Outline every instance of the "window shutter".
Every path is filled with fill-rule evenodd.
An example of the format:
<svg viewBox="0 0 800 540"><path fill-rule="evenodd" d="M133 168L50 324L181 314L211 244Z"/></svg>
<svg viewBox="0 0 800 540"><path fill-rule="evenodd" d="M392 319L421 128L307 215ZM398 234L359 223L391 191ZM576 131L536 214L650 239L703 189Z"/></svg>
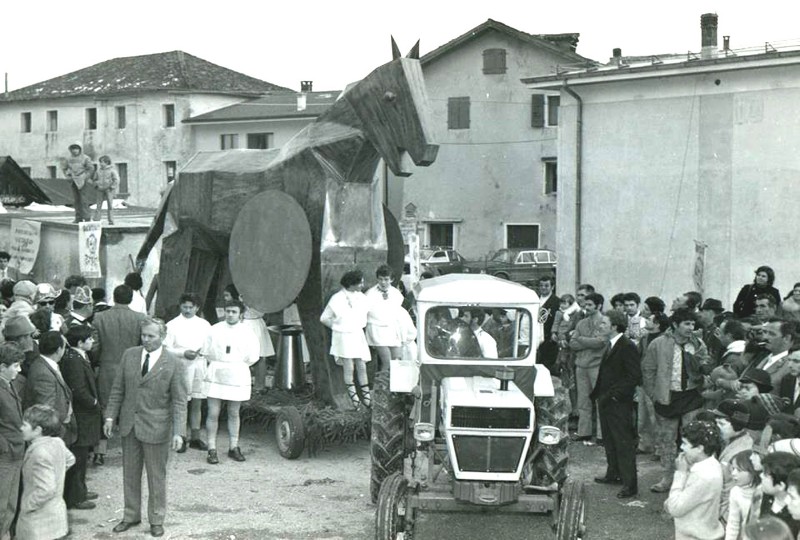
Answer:
<svg viewBox="0 0 800 540"><path fill-rule="evenodd" d="M540 94L534 94L532 97L532 102L531 127L536 128L543 128L545 119L545 96Z"/></svg>
<svg viewBox="0 0 800 540"><path fill-rule="evenodd" d="M470 97L456 97L448 99L448 129L468 129L470 126Z"/></svg>
<svg viewBox="0 0 800 540"><path fill-rule="evenodd" d="M506 49L487 49L483 51L483 74L502 74L506 72Z"/></svg>
<svg viewBox="0 0 800 540"><path fill-rule="evenodd" d="M448 129L456 129L458 121L458 105L457 98L448 98Z"/></svg>

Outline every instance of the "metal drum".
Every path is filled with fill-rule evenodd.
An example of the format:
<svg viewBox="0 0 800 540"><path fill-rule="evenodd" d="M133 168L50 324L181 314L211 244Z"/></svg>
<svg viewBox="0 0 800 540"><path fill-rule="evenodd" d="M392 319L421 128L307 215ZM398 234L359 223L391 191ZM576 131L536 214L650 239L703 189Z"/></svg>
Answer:
<svg viewBox="0 0 800 540"><path fill-rule="evenodd" d="M278 334L277 361L273 387L288 390L301 390L306 386L302 341L302 327L297 325L279 325L269 327L270 331Z"/></svg>

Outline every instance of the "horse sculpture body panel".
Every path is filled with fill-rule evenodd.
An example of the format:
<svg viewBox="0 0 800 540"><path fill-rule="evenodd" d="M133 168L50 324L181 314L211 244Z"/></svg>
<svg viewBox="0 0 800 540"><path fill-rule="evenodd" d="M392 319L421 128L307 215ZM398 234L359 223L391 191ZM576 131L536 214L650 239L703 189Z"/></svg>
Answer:
<svg viewBox="0 0 800 540"><path fill-rule="evenodd" d="M139 256L141 262L163 232L157 313L177 303L178 295L190 288L212 301L217 297L212 283L227 270L226 258L235 225L253 205L263 201L275 209L279 193L289 195L302 209L310 234L310 263L304 280L285 251L274 253L258 251L258 234L291 247L298 244L305 224L266 217L269 230L248 231L247 223L239 227L254 246L250 251L238 249L230 257L256 257L263 262L263 272L234 282L248 304L259 310L273 312L283 308L296 299L309 349L318 399L343 405L347 402L340 376L328 354L329 336L318 319L328 297L339 288L338 280L347 269L359 268L370 277L378 265L386 263L390 247L402 253L402 246L390 246L398 240L388 233L375 173L381 159L396 176L410 175L403 167L404 151L418 167L432 164L439 148L431 142L428 125L428 103L416 46L407 58L400 58L393 43L394 59L347 89L327 111L278 150L227 154L227 159L259 160L263 168L255 177L237 174L235 170L220 171L209 165L210 172L180 177L167 195Z"/></svg>

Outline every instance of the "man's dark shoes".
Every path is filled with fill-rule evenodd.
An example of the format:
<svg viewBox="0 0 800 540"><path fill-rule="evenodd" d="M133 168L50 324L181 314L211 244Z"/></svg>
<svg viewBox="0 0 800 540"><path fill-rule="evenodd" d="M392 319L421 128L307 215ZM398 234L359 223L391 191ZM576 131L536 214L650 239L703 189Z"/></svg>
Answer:
<svg viewBox="0 0 800 540"><path fill-rule="evenodd" d="M626 487L621 490L621 491L617 493L617 498L622 499L624 499L634 497L638 494L638 490Z"/></svg>
<svg viewBox="0 0 800 540"><path fill-rule="evenodd" d="M112 529L114 533L120 533L125 532L130 529L140 524L140 521L132 522L121 521Z"/></svg>
<svg viewBox="0 0 800 540"><path fill-rule="evenodd" d="M187 449L187 439L184 437L182 437L182 443L180 447L177 451L177 453L185 453Z"/></svg>
<svg viewBox="0 0 800 540"><path fill-rule="evenodd" d="M104 454L94 454L93 461L93 465L100 466L104 465Z"/></svg>
<svg viewBox="0 0 800 540"><path fill-rule="evenodd" d="M233 448L228 451L228 457L238 462L244 462L245 458L241 452L240 448L238 446Z"/></svg>
<svg viewBox="0 0 800 540"><path fill-rule="evenodd" d="M85 500L90 501L98 499L99 495L97 494L99 493L91 492L90 491L86 493Z"/></svg>
<svg viewBox="0 0 800 540"><path fill-rule="evenodd" d="M164 535L164 527L161 525L152 525L151 524L150 529L151 536L155 537L159 537Z"/></svg>
<svg viewBox="0 0 800 540"><path fill-rule="evenodd" d="M87 501L82 501L73 505L69 507L70 509L83 510L88 510L96 508L96 504L93 502L86 500Z"/></svg>
<svg viewBox="0 0 800 540"><path fill-rule="evenodd" d="M193 449L204 451L208 451L208 447L206 443L199 439L192 439L189 443L189 447Z"/></svg>
<svg viewBox="0 0 800 540"><path fill-rule="evenodd" d="M219 458L218 460L217 450L209 450L208 453L207 459L207 463L212 464L219 464Z"/></svg>
<svg viewBox="0 0 800 540"><path fill-rule="evenodd" d="M603 476L599 477L595 477L594 480L596 483L603 484L611 484L622 485L622 480L618 477L612 477Z"/></svg>

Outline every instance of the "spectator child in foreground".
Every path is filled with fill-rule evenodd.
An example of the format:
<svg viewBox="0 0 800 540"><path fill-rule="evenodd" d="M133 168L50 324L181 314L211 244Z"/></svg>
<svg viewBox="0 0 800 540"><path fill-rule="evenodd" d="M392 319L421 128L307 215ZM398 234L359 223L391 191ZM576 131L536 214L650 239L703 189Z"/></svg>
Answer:
<svg viewBox="0 0 800 540"><path fill-rule="evenodd" d="M55 409L45 405L33 405L24 412L21 431L24 439L29 445L24 457L22 473L23 488L16 534L17 540L47 540L61 538L68 534L68 521L66 505L63 496L66 470L75 463L75 459L60 437L61 424Z"/></svg>
<svg viewBox="0 0 800 540"><path fill-rule="evenodd" d="M800 457L792 453L776 451L768 454L761 459L761 490L754 495L749 521L769 516L777 517L788 525L792 532L792 539L800 532L800 521L794 519L787 508L788 498L787 489L789 473L800 467ZM750 540L757 540L753 536Z"/></svg>
<svg viewBox="0 0 800 540"><path fill-rule="evenodd" d="M720 436L716 426L706 422L692 421L683 428L682 437L681 452L675 462L676 469L668 497L664 504L664 508L675 520L675 540L717 540L723 537L724 531L719 519L719 509L722 490L723 478L721 466L715 457L720 448Z"/></svg>
<svg viewBox="0 0 800 540"><path fill-rule="evenodd" d="M730 463L730 472L734 485L730 491L725 533L725 540L743 540L744 529L754 493L760 481L760 477L749 458L753 451L747 450L734 455Z"/></svg>

